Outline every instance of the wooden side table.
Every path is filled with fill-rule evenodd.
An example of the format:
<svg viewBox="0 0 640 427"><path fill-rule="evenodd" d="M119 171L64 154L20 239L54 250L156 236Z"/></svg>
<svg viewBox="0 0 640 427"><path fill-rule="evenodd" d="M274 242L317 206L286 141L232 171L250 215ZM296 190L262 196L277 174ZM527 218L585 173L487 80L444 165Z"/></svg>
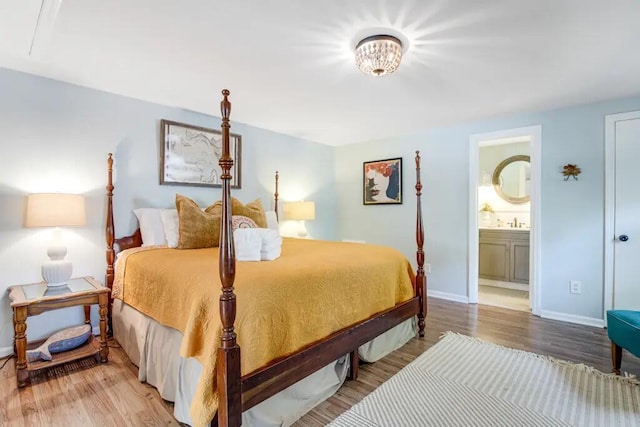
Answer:
<svg viewBox="0 0 640 427"><path fill-rule="evenodd" d="M14 338L14 349L17 359L16 366L18 387L23 387L28 384L29 372L46 368L90 356L94 356L98 362L107 362L108 358L107 333L107 315L109 290L91 277L68 279L66 286L52 287L48 288L46 283L40 283L25 285L17 285L9 287L9 296L13 310ZM47 311L73 306L85 305L85 323L90 324L90 308L92 304L99 304L100 328L100 337L97 341L92 334L85 344L75 349L52 355L52 361L42 361L28 362L26 355L27 347L37 347L42 341L27 344L26 331L26 317L37 315Z"/></svg>

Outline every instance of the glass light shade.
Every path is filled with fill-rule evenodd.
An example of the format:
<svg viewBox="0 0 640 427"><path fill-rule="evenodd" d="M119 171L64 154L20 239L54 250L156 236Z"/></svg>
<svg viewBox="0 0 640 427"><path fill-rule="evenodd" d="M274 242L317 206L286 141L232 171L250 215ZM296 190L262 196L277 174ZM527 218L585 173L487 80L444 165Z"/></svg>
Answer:
<svg viewBox="0 0 640 427"><path fill-rule="evenodd" d="M384 76L392 73L399 67L402 56L402 43L398 38L388 35L375 35L364 39L357 44L356 48L355 57L356 65L363 73L376 76Z"/></svg>
<svg viewBox="0 0 640 427"><path fill-rule="evenodd" d="M310 201L301 201L299 202L289 202L285 203L283 208L284 220L297 220L301 221L308 220L315 220L315 203Z"/></svg>

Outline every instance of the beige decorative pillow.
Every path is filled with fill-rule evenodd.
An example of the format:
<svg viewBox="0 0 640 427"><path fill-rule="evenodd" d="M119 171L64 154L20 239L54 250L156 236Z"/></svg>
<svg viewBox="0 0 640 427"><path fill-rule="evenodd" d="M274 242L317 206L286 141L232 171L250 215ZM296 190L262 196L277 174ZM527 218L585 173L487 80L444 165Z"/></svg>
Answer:
<svg viewBox="0 0 640 427"><path fill-rule="evenodd" d="M260 200L258 199L245 205L237 199L232 198L232 215L244 216L252 219L259 228L267 228L267 221L265 212ZM222 216L222 201L218 201L204 211L215 215Z"/></svg>
<svg viewBox="0 0 640 427"><path fill-rule="evenodd" d="M213 247L219 246L221 218L221 216L201 210L197 204L193 200L176 193L176 206L178 213L179 236L178 249L191 249ZM212 206L206 209L212 208Z"/></svg>

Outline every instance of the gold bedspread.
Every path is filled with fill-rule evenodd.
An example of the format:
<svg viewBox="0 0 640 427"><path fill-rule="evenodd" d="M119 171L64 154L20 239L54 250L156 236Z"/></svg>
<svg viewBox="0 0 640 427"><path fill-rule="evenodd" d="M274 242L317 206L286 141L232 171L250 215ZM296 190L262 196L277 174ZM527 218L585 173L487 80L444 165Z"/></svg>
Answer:
<svg viewBox="0 0 640 427"><path fill-rule="evenodd" d="M247 374L275 359L291 353L336 331L413 297L413 272L407 259L397 250L382 246L295 239L283 239L282 256L273 262L237 262L235 285L237 300L237 314L235 326L241 351L242 375ZM164 325L177 329L184 334L180 353L184 357L195 357L204 367L190 411L195 426L205 426L213 417L218 406L215 391L215 361L221 328L219 313L220 280L218 274L218 248L187 250L157 248L153 250L123 252L116 275L113 295Z"/></svg>

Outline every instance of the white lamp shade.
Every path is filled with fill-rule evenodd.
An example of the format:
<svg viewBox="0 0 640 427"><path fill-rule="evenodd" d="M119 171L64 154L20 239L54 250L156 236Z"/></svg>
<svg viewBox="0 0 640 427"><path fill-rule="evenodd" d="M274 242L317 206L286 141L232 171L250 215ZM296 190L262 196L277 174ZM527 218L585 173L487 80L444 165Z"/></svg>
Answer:
<svg viewBox="0 0 640 427"><path fill-rule="evenodd" d="M86 217L85 200L82 195L57 193L28 194L25 221L25 227L59 227L82 226L86 225ZM47 253L50 259L42 265L42 275L49 287L65 285L72 274L72 263L64 259L67 252L66 246L61 241L59 228L55 228L53 235L53 240L48 248Z"/></svg>
<svg viewBox="0 0 640 427"><path fill-rule="evenodd" d="M81 195L73 194L51 193L28 194L25 223L25 227L53 227L82 226L86 225L86 219L85 198Z"/></svg>
<svg viewBox="0 0 640 427"><path fill-rule="evenodd" d="M301 201L299 202L288 202L284 203L283 212L285 220L315 220L315 203L310 201Z"/></svg>

